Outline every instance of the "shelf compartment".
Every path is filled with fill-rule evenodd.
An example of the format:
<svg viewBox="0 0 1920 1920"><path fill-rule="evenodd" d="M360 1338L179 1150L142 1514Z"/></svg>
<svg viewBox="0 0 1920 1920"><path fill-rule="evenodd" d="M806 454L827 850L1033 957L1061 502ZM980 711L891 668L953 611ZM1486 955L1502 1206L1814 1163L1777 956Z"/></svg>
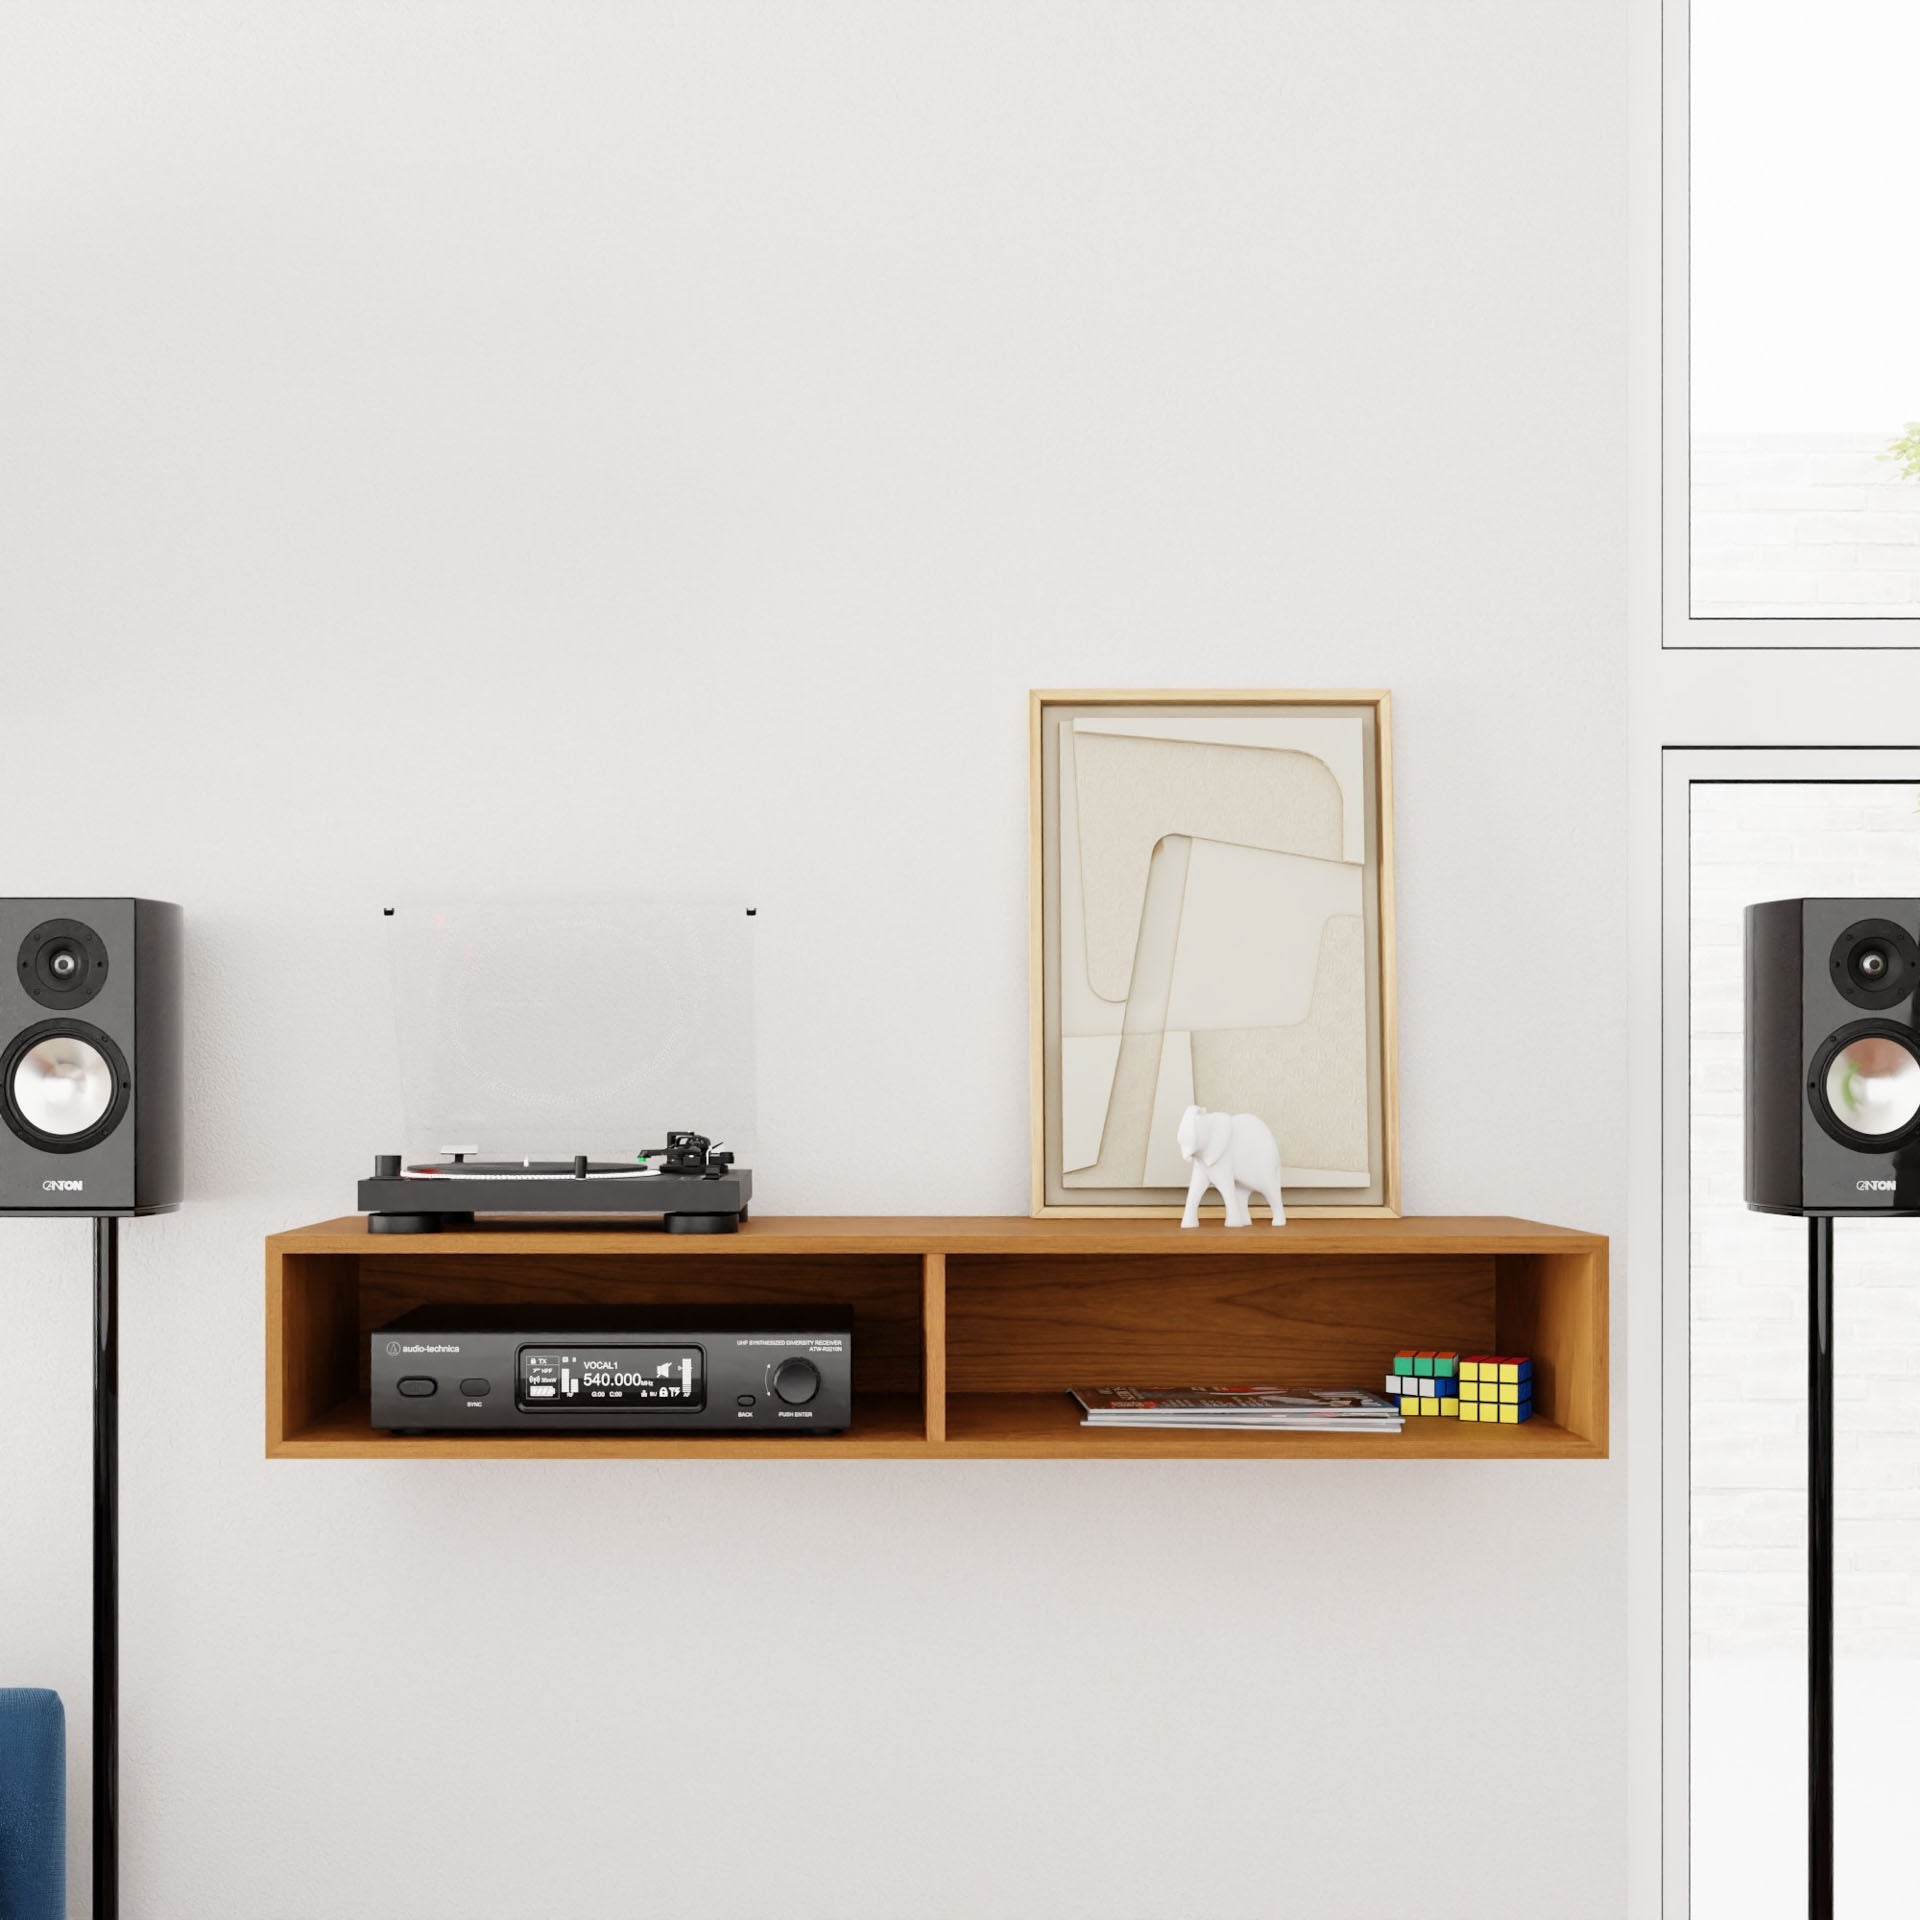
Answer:
<svg viewBox="0 0 1920 1920"><path fill-rule="evenodd" d="M1120 1457L1366 1457L1388 1449L1405 1458L1604 1458L1607 1404L1605 1242L1589 1240L1551 1252L1457 1251L1429 1254L1293 1251L1276 1234L1171 1257L1162 1251L1079 1255L950 1255L946 1262L946 1434L949 1447L989 1455ZM1302 1389L1379 1388L1397 1350L1528 1353L1535 1362L1535 1417L1517 1428L1421 1418L1400 1436L1248 1435L1192 1430L1151 1436L1083 1427L1067 1389L1080 1385L1219 1386L1273 1384Z"/></svg>
<svg viewBox="0 0 1920 1920"><path fill-rule="evenodd" d="M925 1263L921 1256L710 1252L691 1261L662 1251L690 1244L676 1237L598 1234L598 1252L578 1235L562 1233L518 1253L459 1250L469 1237L361 1236L356 1252L315 1251L298 1234L268 1241L266 1443L269 1457L534 1457L804 1455L818 1448L886 1454L926 1440L927 1400L923 1345ZM854 1313L855 1429L847 1436L752 1437L516 1432L494 1435L391 1435L372 1427L369 1416L370 1333L416 1306L523 1305L535 1319L544 1307L589 1305L747 1305L846 1306Z"/></svg>

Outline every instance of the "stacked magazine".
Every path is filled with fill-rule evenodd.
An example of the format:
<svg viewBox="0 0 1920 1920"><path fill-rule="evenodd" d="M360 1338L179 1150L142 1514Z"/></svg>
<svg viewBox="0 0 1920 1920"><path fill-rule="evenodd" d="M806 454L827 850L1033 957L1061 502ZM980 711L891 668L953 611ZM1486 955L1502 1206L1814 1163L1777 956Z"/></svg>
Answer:
<svg viewBox="0 0 1920 1920"><path fill-rule="evenodd" d="M1242 1431L1295 1431L1396 1434L1403 1429L1396 1403L1368 1391L1302 1391L1266 1386L1222 1388L1082 1387L1070 1390L1084 1411L1083 1426L1134 1429L1197 1428Z"/></svg>

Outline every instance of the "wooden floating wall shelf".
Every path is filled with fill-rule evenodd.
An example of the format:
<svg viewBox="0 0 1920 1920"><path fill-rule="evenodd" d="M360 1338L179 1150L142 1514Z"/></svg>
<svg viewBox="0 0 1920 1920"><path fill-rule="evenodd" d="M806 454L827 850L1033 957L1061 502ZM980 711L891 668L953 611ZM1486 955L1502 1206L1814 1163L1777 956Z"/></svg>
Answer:
<svg viewBox="0 0 1920 1920"><path fill-rule="evenodd" d="M371 1236L357 1215L269 1237L266 1244L266 1452L271 1459L598 1458L643 1459L1605 1459L1608 1448L1608 1241L1592 1234L1502 1218L1352 1219L1182 1231L1174 1222L971 1217L754 1218L733 1236L680 1236L598 1223L559 1227L501 1220L425 1236ZM368 1332L412 1306L457 1303L844 1303L855 1311L855 1425L843 1435L761 1437L594 1434L392 1435L369 1426ZM1535 1417L1512 1428L1421 1417L1397 1436L1086 1430L1065 1390L1076 1384L1220 1384L1273 1381L1296 1387L1379 1387L1393 1353L1406 1347L1531 1354L1535 1363Z"/></svg>

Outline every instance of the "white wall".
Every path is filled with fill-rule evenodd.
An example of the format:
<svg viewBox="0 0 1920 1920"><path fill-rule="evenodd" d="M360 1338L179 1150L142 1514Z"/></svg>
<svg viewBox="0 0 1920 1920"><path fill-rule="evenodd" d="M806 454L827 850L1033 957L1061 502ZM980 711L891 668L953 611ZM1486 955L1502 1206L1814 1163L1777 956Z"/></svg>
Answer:
<svg viewBox="0 0 1920 1920"><path fill-rule="evenodd" d="M1625 1868L1623 1466L1095 1466L269 1465L261 1459L260 1235L336 1211L396 1123L376 906L404 889L750 892L762 908L760 1195L767 1210L1018 1210L1025 1204L1025 689L1039 685L1390 685L1396 694L1405 1168L1414 1211L1505 1210L1615 1231L1624 1219L1624 38L1619 10L1579 4L614 9L549 5L8 10L0 89L6 455L0 457L7 890L149 890L190 911L194 1205L125 1234L125 1870L128 1918L522 1913L617 1886L614 1904L841 1919L1378 1907L1480 1912L1445 1864L1483 1851L1571 1920L1621 1911ZM1 1225L0 1680L59 1684L75 1712L75 1808L84 1808L87 1304L83 1229ZM895 1172L876 1181L846 1149L878 1112ZM551 1703L599 1701L563 1741Z"/></svg>

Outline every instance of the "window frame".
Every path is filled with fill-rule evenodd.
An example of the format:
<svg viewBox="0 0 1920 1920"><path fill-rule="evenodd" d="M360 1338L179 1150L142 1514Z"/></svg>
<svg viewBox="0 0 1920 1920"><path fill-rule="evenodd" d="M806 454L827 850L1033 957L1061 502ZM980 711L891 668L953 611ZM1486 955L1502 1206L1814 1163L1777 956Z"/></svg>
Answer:
<svg viewBox="0 0 1920 1920"><path fill-rule="evenodd" d="M1660 1872L1663 1920L1685 1920L1690 1912L1691 1480L1691 800L1695 784L1920 784L1920 746L1669 747L1661 755L1661 1043L1660 1318L1661 1806Z"/></svg>

